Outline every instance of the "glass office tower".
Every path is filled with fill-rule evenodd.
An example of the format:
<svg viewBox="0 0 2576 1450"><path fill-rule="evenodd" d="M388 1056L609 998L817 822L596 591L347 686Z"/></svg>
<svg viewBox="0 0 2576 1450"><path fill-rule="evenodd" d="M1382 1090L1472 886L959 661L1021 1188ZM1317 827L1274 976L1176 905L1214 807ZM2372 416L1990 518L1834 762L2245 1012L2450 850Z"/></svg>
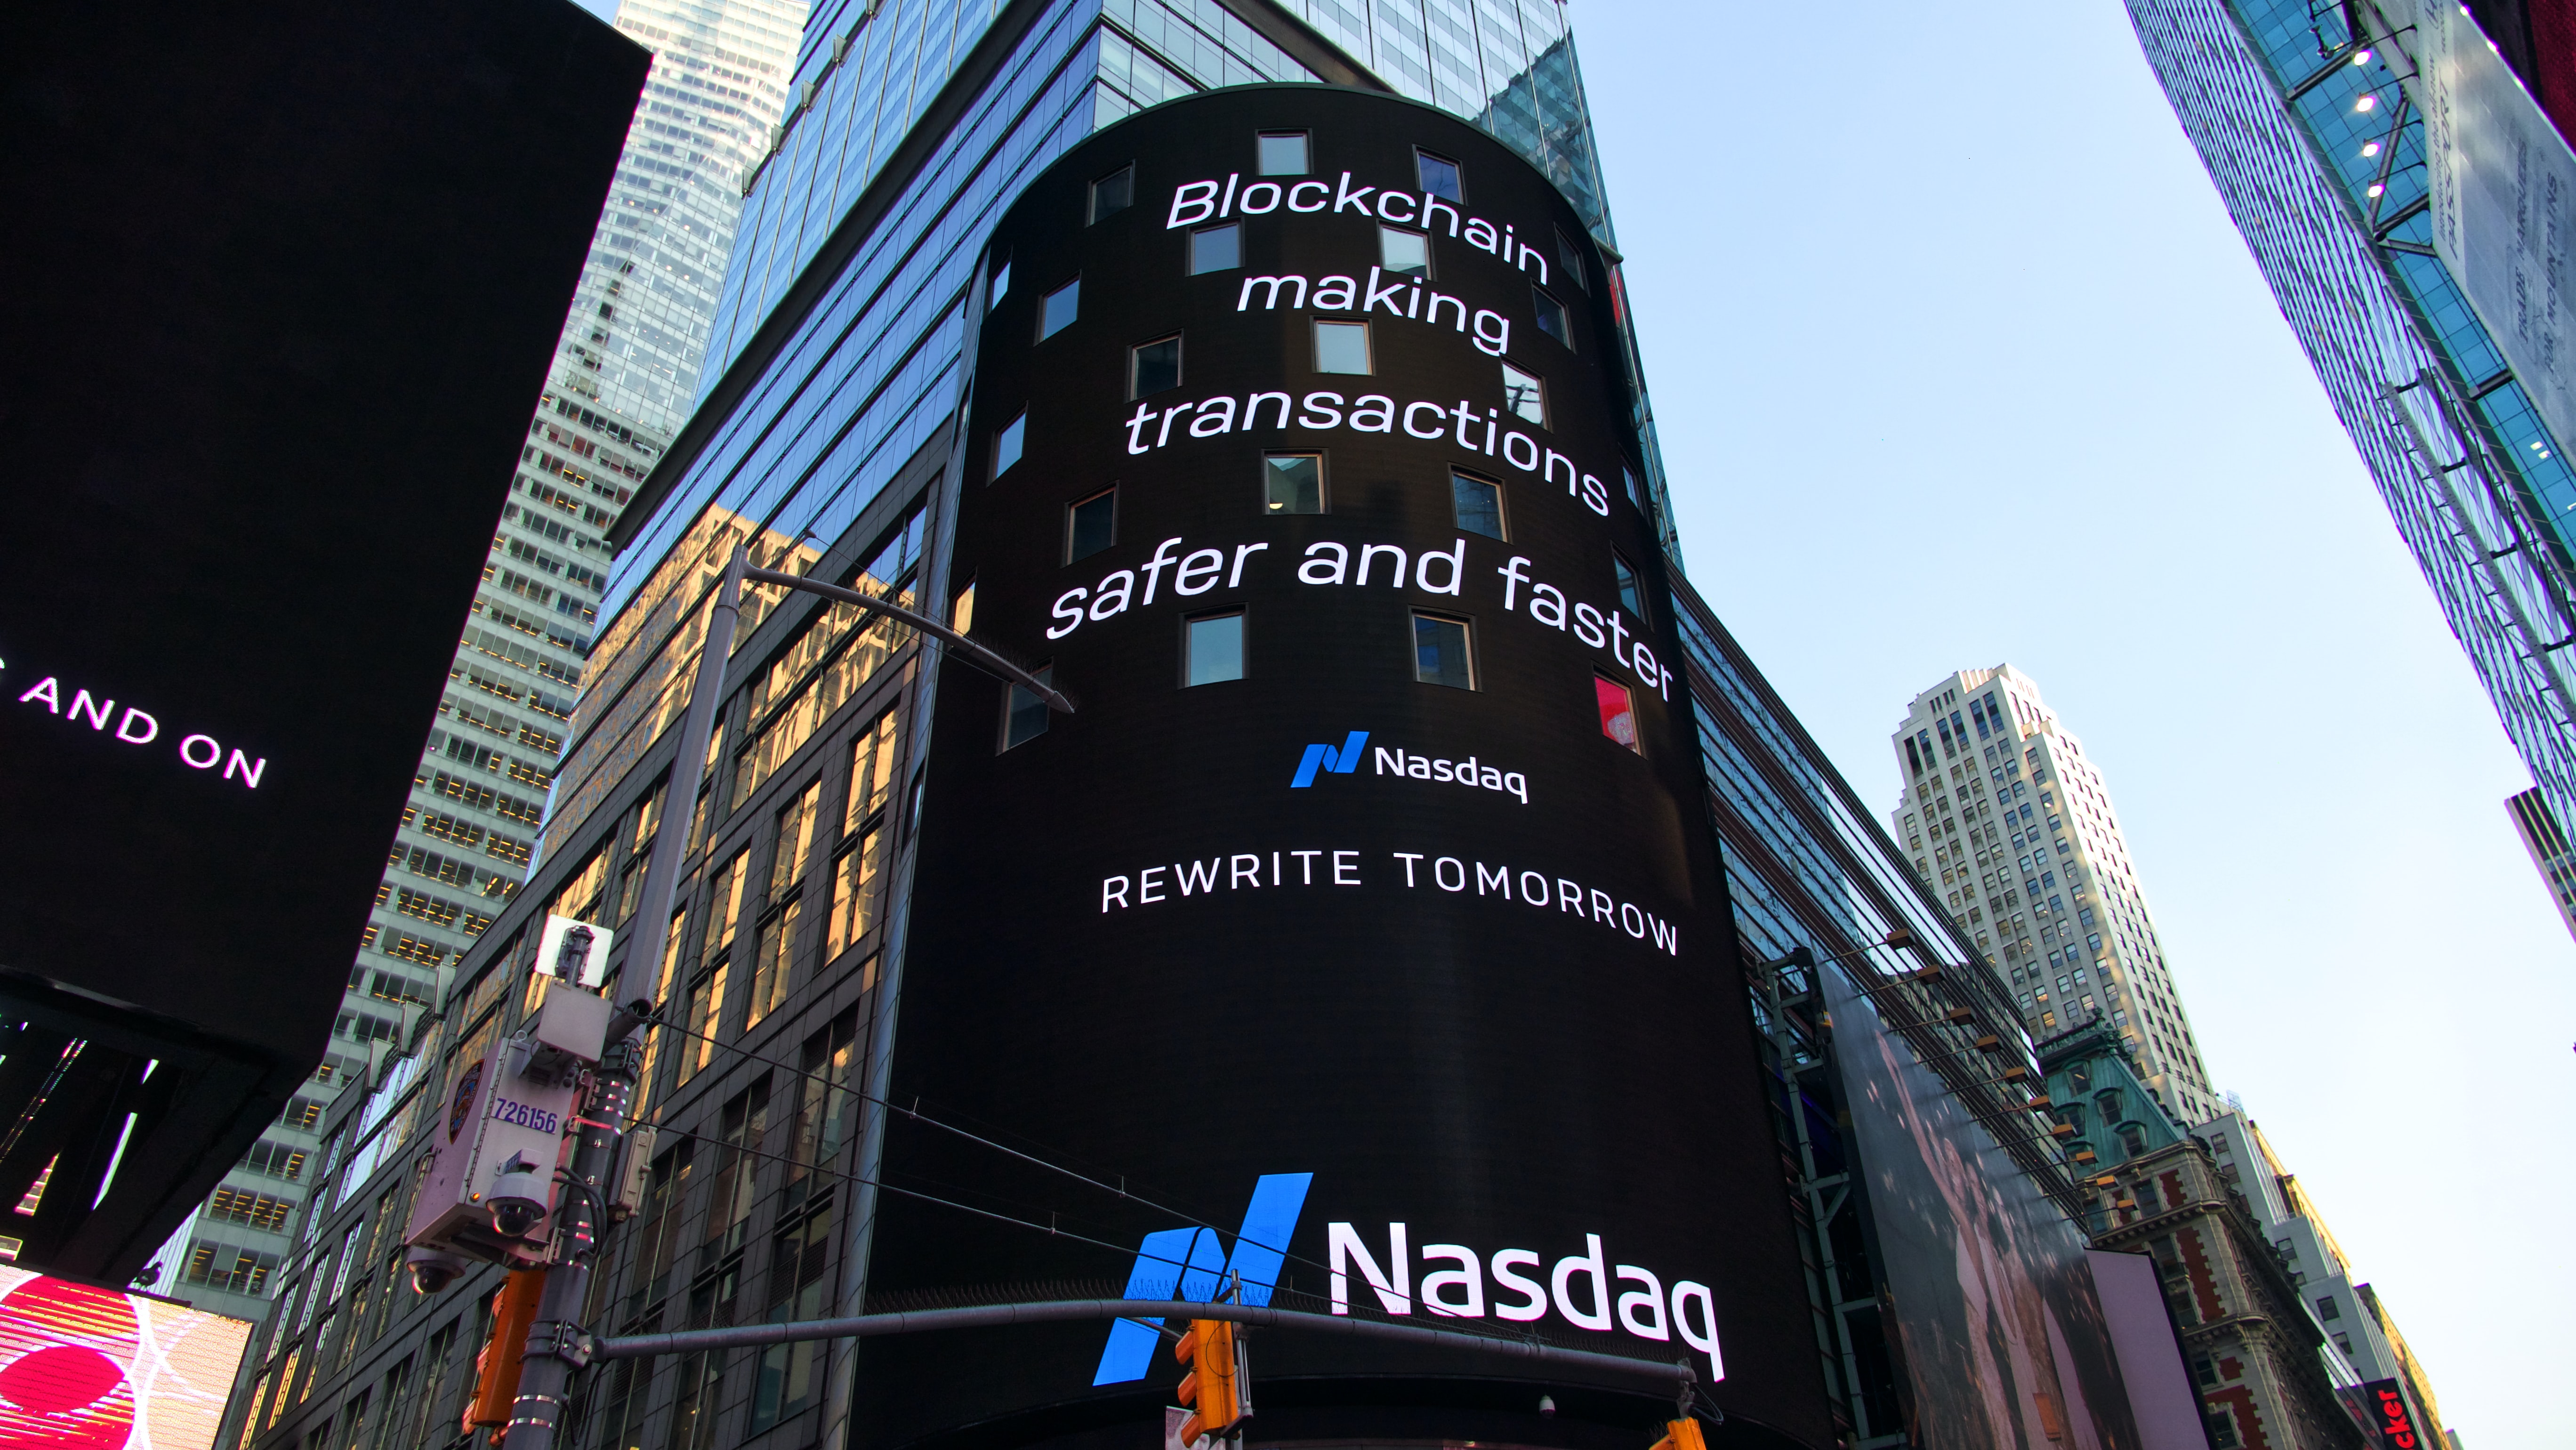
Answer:
<svg viewBox="0 0 2576 1450"><path fill-rule="evenodd" d="M529 869L613 554L604 537L688 415L741 205L740 180L770 140L806 8L805 0L628 0L615 24L656 56L521 456L401 825L352 968L332 1047L311 1084L158 1257L157 1286L229 1315L258 1318L288 1246L288 1219L311 1187L324 1107L392 1043L403 1042Z"/></svg>
<svg viewBox="0 0 2576 1450"><path fill-rule="evenodd" d="M2504 727L2559 821L2576 809L2576 680L2567 651L2576 633L2576 478L2547 416L2561 353L2529 314L2497 319L2473 301L2447 221L2461 205L2445 181L2453 152L2478 140L2466 107L2456 111L2427 83L2440 74L2436 31L2453 47L2485 47L2466 16L2404 0L2324 7L2301 0L2131 0L2129 10L2146 55L2498 711ZM2527 212L2522 225L2564 263L2559 204ZM2525 293L2561 334L2567 319L2550 282ZM2565 141L2546 128L2523 142L2532 165Z"/></svg>

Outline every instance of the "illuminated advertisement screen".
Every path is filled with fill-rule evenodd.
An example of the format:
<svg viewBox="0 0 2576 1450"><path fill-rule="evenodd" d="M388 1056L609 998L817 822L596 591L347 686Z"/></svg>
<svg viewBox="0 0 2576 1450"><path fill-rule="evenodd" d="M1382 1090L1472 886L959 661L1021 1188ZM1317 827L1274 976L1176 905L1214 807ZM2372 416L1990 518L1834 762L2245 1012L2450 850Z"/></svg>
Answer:
<svg viewBox="0 0 2576 1450"><path fill-rule="evenodd" d="M0 634L0 966L242 1045L301 1072L327 1042L529 425L649 56L573 6L513 1L419 18L292 0L240 14L151 6L146 13L12 8L0 22L0 103L13 144L0 149L0 269L36 284L0 293ZM410 904L453 927L489 904L426 888Z"/></svg>
<svg viewBox="0 0 2576 1450"><path fill-rule="evenodd" d="M234 1375L253 1325L154 1298L93 1288L0 1265L0 1450L212 1450Z"/></svg>
<svg viewBox="0 0 2576 1450"><path fill-rule="evenodd" d="M1124 1201L894 1113L869 1273L871 1304L929 1304L1052 1284L1201 1297L1238 1280L1256 1301L1471 1329L1693 1367L1740 1445L1830 1441L1818 1360L1711 827L1654 522L1645 512L1615 277L1574 211L1542 174L1488 136L1424 106L1318 86L1234 89L1150 109L1083 142L1028 188L995 229L957 495L952 593L972 586L975 637L1051 672L1080 708L1057 715L952 662L939 679L890 1096L1132 1190ZM1564 1444L1572 1423L1652 1424L1673 1402L1655 1383L1277 1330L1254 1350L1260 1438L1449 1437ZM1180 1374L1151 1328L1125 1323L867 1343L862 1358L858 1421L867 1444L901 1444L973 1423L1026 1439L1156 1422Z"/></svg>

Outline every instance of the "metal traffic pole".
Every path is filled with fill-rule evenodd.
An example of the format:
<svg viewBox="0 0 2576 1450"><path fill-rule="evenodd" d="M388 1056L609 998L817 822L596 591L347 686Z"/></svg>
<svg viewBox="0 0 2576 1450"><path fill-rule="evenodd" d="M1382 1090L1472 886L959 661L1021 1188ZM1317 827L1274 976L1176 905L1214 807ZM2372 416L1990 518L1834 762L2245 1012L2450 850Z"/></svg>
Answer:
<svg viewBox="0 0 2576 1450"><path fill-rule="evenodd" d="M504 1442L505 1450L552 1450L572 1371L588 1363L588 1336L579 1324L603 1212L603 1185L614 1170L626 1110L642 1058L643 1022L634 1014L619 1015L627 1029L605 1052L587 1084L569 1177L559 1197L555 1254L522 1357L519 1388ZM626 972L652 972L667 952L672 907L699 790L705 781L708 746L739 615L739 596L747 564L746 548L737 542L711 613L638 909L642 919L625 958Z"/></svg>

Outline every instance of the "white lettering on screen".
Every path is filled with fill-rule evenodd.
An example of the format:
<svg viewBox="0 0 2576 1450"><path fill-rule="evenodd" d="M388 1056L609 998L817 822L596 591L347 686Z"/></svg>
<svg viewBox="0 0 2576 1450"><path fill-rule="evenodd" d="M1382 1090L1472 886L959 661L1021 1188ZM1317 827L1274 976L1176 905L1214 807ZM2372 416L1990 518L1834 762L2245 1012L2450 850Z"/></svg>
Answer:
<svg viewBox="0 0 2576 1450"><path fill-rule="evenodd" d="M1570 1325L1595 1333L1621 1331L1638 1338L1668 1343L1676 1337L1708 1357L1712 1381L1725 1377L1711 1288L1695 1281L1678 1280L1667 1291L1659 1275L1639 1265L1610 1263L1601 1234L1585 1233L1583 1252L1559 1257L1542 1279L1514 1271L1539 1268L1546 1260L1534 1250L1506 1247L1486 1258L1460 1244L1427 1244L1409 1252L1407 1223L1389 1222L1383 1259L1351 1222L1332 1222L1327 1225L1327 1267L1332 1314L1349 1314L1354 1275L1366 1286L1378 1309L1392 1316L1410 1316L1417 1302L1432 1317L1483 1318L1489 1310L1484 1274L1489 1268L1494 1282L1492 1316L1523 1323L1543 1318L1551 1308ZM1413 1270L1416 1253L1425 1269L1416 1288Z"/></svg>

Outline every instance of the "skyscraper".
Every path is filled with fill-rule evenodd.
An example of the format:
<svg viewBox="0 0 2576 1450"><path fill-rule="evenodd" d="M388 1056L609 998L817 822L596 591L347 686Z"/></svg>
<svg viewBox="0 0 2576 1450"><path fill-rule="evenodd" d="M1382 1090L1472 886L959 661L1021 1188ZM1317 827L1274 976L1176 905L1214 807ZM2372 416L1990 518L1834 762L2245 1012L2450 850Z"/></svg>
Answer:
<svg viewBox="0 0 2576 1450"><path fill-rule="evenodd" d="M358 946L332 1048L309 1087L160 1255L160 1285L227 1313L257 1316L271 1269L287 1251L286 1221L311 1185L323 1108L344 1084L363 1075L374 1042L403 1040L420 1009L436 1001L458 958L490 924L527 872L584 667L612 550L603 538L678 430L696 389L749 165L771 141L806 0L627 0L615 26L656 53L504 509L368 926Z"/></svg>
<svg viewBox="0 0 2576 1450"><path fill-rule="evenodd" d="M2576 156L2525 85L2564 103L2568 37L2519 5L2387 0L2324 7L2301 0L2129 0L2143 50L2541 792L2559 820L2576 819L2576 682L2565 648L2576 633L2576 476L2561 445L2576 426L2576 309L2569 308L2564 199L2576 186ZM2500 56L2470 12L2512 21ZM2530 70L2518 79L2506 66L2517 55Z"/></svg>
<svg viewBox="0 0 2576 1450"><path fill-rule="evenodd" d="M2509 796L2505 804L2516 830L2541 877L2564 924L2576 936L2576 846L2572 846L2546 798L2535 788Z"/></svg>
<svg viewBox="0 0 2576 1450"><path fill-rule="evenodd" d="M2104 778L2025 675L2004 665L1956 673L1916 696L1893 741L1905 785L1890 824L1926 888L1936 891L2006 974L2032 1036L2044 1039L2106 1017L2135 1048L2141 1077L2169 1112L2186 1124L2211 1118L2221 1109L2171 976Z"/></svg>
<svg viewBox="0 0 2576 1450"><path fill-rule="evenodd" d="M1896 1444L1911 1423L1975 1423L2034 1442L2082 1414L2106 1444L2130 1440L2063 1150L2011 994L1676 571L1650 427L1565 15L1557 4L1050 3L864 6L818 6L778 144L758 165L702 404L610 537L624 544L536 871L476 944L410 1053L326 1119L334 1184L311 1204L232 1413L257 1450L365 1432L453 1444L495 1271L478 1264L429 1295L399 1290L416 1157L448 1151L451 1102L554 986L529 974L550 915L611 929L616 996L660 999L635 1110L632 1216L601 1240L593 1328L602 1335L809 1319L1008 1281L1106 1273L1151 1288L1172 1240L1152 1217L1037 1236L928 1202L996 1183L919 1130L962 1100L909 1074L945 1074L993 1120L1171 1180L1227 1214L1247 1190L1306 1251L1275 1292L1320 1304L1340 1278L1357 1312L1431 1296L1458 1323L1563 1311L1677 1355L1708 1321L1647 1310L1657 1273L1691 1306L1722 1292L1753 1322L1715 1395L1799 1444ZM596 1362L576 1381L562 1444L895 1443L914 1425L996 1409L994 1444L1043 1439L1067 1402L1153 1430L1176 1374L1132 1332L1013 1340L1009 1371L962 1383L966 1355L858 1341ZM1457 1298L1423 1256L1481 1265L1470 1216L1535 1212L1547 1173L1519 1149L1470 1172L1533 1187L1411 1219L1348 1210L1365 1171L1408 1201L1453 1192L1406 1165L1477 1160L1494 1133L1592 1145L1563 1191L1594 1198L1624 1291L1625 1321L1584 1311L1580 1255L1537 1288ZM848 604L753 587L722 675L699 671L728 556L740 543L757 562L923 608L1080 695L1072 715ZM1675 1181L1759 1159L1688 1218L1738 1228L1710 1271L1658 1270L1646 1226L1601 1186L1646 1161ZM1422 1053L1389 1026L1458 1015L1479 996L1526 1029L1507 1050ZM1559 1446L1599 1409L1493 1396L1497 1438ZM1368 1074L1419 1068L1467 1115L1441 1134L1413 1090L1340 1114ZM1523 1062L1562 1053L1591 1072L1656 1074L1636 1093L1566 1092ZM1172 873L1161 843L1216 827L1283 833ZM722 678L695 800L680 727L704 678ZM2030 1371L2009 1390L1962 1373L1948 1348L1978 1342ZM1705 1007L1712 1031L1670 1060L1637 1044ZM1173 1082L1248 1114L1210 1139ZM1734 1107L1654 1131L1661 1103L1704 1103L1717 1087ZM1401 818L1457 843L1452 857L1409 837L1362 849ZM1675 1016L1613 1008L1621 993L1679 989ZM1276 375L1331 411L1277 419ZM1609 1134L1533 1128L1588 1101ZM679 884L667 922L644 916L644 881ZM1410 1395L1463 1425L1436 1372ZM1364 1022L1343 1009L1392 988L1409 1000ZM1927 1235L1874 1240L1870 1203ZM1368 1135L1422 1137L1355 1166Z"/></svg>

